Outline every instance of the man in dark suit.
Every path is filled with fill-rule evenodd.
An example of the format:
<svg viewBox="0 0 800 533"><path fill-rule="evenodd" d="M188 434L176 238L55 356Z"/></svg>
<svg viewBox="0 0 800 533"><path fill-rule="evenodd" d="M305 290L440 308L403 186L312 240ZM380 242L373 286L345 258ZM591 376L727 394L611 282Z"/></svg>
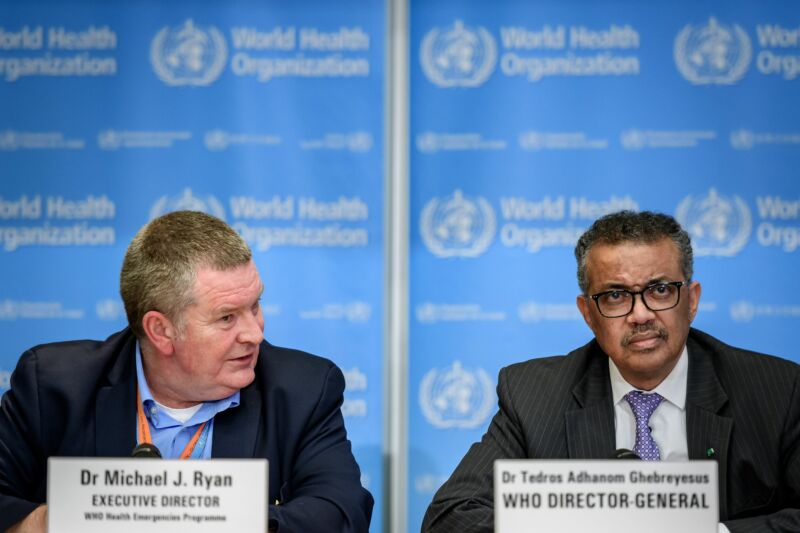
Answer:
<svg viewBox="0 0 800 533"><path fill-rule="evenodd" d="M692 251L689 236L672 217L660 214L627 212L610 214L596 221L580 238L575 249L581 293L577 298L577 306L596 339L565 356L530 360L501 369L498 382L499 410L481 441L473 445L429 506L421 530L432 532L493 532L493 466L495 459L611 458L617 448L630 448L645 460L713 459L719 463L720 532L800 531L800 367L792 362L731 347L689 326L697 313L701 290L699 283L692 280Z"/></svg>
<svg viewBox="0 0 800 533"><path fill-rule="evenodd" d="M374 499L360 485L360 472L352 454L340 409L344 387L343 374L332 362L306 353L272 346L263 339L263 314L259 303L263 287L249 247L232 228L216 218L198 212L180 211L155 219L141 229L127 250L121 274L121 292L130 326L103 342L79 341L37 346L22 355L0 407L0 531L44 532L46 521L46 464L48 456L129 456L137 444L154 444L165 458L265 458L269 460L269 528L282 533L324 531L367 532Z"/></svg>

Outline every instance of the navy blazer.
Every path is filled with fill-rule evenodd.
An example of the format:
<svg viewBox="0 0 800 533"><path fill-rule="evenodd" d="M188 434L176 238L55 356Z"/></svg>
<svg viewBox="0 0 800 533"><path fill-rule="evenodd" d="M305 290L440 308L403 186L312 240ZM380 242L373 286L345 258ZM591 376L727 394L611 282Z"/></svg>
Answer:
<svg viewBox="0 0 800 533"><path fill-rule="evenodd" d="M707 450L713 447L718 464L720 518L732 532L800 532L800 366L792 362L731 347L693 328L687 340L689 359L686 406L686 424L689 459L707 459ZM448 481L439 489L427 511L421 530L428 532L493 532L493 460L525 458L554 459L563 458L610 459L615 449L615 425L607 356L594 340L565 356L534 359L501 369L497 388L500 408L480 443L473 444Z"/></svg>
<svg viewBox="0 0 800 533"><path fill-rule="evenodd" d="M264 341L261 345L253 383L241 390L239 406L220 413L214 418L212 457L217 458L266 458L269 462L269 525L278 526L281 533L327 531L368 532L373 502L371 494L360 486L360 470L352 454L340 408L343 399L344 381L342 373L331 361L299 351L276 347ZM23 354L11 378L11 386L0 402L0 531L4 531L46 500L47 457L53 456L128 457L136 444L136 400L135 337L128 328L103 341L78 341L39 345Z"/></svg>

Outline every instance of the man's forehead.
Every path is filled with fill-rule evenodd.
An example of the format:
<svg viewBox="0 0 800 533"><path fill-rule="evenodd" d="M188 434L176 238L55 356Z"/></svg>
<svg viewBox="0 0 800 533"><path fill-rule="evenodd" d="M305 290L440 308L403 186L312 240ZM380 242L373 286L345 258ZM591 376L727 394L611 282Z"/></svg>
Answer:
<svg viewBox="0 0 800 533"><path fill-rule="evenodd" d="M589 248L588 255L590 258L593 252L619 253L621 251L627 251L640 254L655 253L661 256L678 255L679 251L677 246L671 238L665 237L651 241L625 240L627 241L614 242L598 241Z"/></svg>
<svg viewBox="0 0 800 533"><path fill-rule="evenodd" d="M254 264L251 262L234 268L221 270L211 267L198 267L196 271L194 288L196 293L210 293L214 294L231 292L254 291L263 292L263 284L258 271Z"/></svg>
<svg viewBox="0 0 800 533"><path fill-rule="evenodd" d="M668 237L654 242L625 241L618 243L608 243L600 242L591 247L587 255L586 265L589 277L626 274L630 276L649 277L657 279L665 275L676 275L681 272L681 261L680 254L675 244Z"/></svg>

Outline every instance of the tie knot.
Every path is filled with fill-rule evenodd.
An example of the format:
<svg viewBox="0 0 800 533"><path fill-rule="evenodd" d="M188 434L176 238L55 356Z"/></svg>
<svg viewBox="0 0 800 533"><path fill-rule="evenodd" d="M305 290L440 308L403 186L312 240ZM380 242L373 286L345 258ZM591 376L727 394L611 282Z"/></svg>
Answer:
<svg viewBox="0 0 800 533"><path fill-rule="evenodd" d="M634 390L625 395L625 398L630 405L637 419L647 421L663 399L663 397L656 393L642 393L644 392Z"/></svg>

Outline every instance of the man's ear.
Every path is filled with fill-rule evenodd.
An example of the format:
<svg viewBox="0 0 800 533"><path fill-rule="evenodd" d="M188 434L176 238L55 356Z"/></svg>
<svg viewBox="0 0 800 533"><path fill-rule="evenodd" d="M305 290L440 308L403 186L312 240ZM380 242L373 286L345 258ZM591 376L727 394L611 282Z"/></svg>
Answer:
<svg viewBox="0 0 800 533"><path fill-rule="evenodd" d="M690 324L694 319L699 308L699 304L701 293L702 292L700 283L695 281L690 284L688 288L689 296L689 312Z"/></svg>
<svg viewBox="0 0 800 533"><path fill-rule="evenodd" d="M576 298L576 302L577 306L587 325L594 332L594 318L591 313L590 305L589 301L587 297L583 295L578 295Z"/></svg>
<svg viewBox="0 0 800 533"><path fill-rule="evenodd" d="M149 342L157 352L167 355L171 355L174 350L173 342L177 339L177 329L173 323L167 316L160 312L156 311L149 311L142 317L142 327Z"/></svg>

